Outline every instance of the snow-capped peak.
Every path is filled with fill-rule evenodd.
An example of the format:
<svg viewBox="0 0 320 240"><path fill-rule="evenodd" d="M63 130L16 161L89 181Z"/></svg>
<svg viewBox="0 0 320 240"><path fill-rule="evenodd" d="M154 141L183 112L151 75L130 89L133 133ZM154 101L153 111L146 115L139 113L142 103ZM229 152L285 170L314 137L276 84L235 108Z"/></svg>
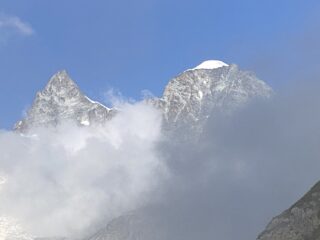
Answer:
<svg viewBox="0 0 320 240"><path fill-rule="evenodd" d="M201 63L201 64L191 70L204 69L214 69L223 67L228 66L230 66L222 61L216 60L208 60Z"/></svg>

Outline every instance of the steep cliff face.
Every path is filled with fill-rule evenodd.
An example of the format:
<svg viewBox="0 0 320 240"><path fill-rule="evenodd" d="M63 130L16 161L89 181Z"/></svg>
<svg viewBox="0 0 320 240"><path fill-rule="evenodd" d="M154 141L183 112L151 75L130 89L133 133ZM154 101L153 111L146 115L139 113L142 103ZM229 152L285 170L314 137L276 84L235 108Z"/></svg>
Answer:
<svg viewBox="0 0 320 240"><path fill-rule="evenodd" d="M320 238L320 182L319 182L297 202L291 207L278 216L272 219L272 220L267 226L265 230L259 235L258 240L319 240Z"/></svg>
<svg viewBox="0 0 320 240"><path fill-rule="evenodd" d="M34 127L51 126L55 126L65 120L73 121L78 124L87 126L96 123L102 123L113 116L114 111L97 102L93 101L83 94L73 80L69 76L66 71L60 71L53 76L43 90L37 93L32 106L28 111L26 117L15 125L15 129L19 131L24 132Z"/></svg>

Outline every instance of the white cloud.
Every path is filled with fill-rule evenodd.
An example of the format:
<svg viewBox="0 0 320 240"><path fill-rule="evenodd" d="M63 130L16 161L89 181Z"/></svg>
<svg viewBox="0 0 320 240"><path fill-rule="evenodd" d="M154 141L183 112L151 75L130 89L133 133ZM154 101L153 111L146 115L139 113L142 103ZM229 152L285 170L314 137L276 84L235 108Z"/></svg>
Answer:
<svg viewBox="0 0 320 240"><path fill-rule="evenodd" d="M17 34L25 36L30 36L34 34L34 30L30 24L21 20L19 17L10 15L2 14L0 14L0 35L2 40L6 40L10 37L15 34Z"/></svg>
<svg viewBox="0 0 320 240"><path fill-rule="evenodd" d="M70 123L66 123L54 129L38 129L28 137L9 132L0 132L0 175L6 178L6 183L1 185L0 205L0 212L6 216L10 216L20 221L22 227L32 234L40 236L84 236L94 230L96 223L105 223L112 218L143 205L147 200L151 190L157 186L160 179L166 175L166 170L155 152L155 145L161 137L161 120L160 113L155 109L142 103L121 105L121 112L104 126L88 128L79 128Z"/></svg>

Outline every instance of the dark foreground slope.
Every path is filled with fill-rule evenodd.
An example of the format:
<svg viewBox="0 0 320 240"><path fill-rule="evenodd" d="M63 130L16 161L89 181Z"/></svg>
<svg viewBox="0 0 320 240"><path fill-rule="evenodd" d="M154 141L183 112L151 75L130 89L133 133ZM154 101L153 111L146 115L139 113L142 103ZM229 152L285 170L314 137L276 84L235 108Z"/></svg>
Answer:
<svg viewBox="0 0 320 240"><path fill-rule="evenodd" d="M320 181L310 189L303 197L287 210L278 216L272 219L272 220L267 226L265 230L259 235L258 240L320 240Z"/></svg>

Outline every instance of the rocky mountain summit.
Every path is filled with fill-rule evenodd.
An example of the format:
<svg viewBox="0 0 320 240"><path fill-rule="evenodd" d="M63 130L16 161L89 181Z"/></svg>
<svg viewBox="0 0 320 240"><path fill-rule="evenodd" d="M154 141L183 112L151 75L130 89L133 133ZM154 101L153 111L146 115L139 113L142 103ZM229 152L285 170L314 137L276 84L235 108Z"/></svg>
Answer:
<svg viewBox="0 0 320 240"><path fill-rule="evenodd" d="M84 95L76 84L69 76L66 71L60 71L53 76L49 81L44 90L38 92L32 106L28 111L26 117L15 125L15 129L21 132L24 132L31 128L38 127L56 126L61 122L65 120L70 120L74 121L79 125L87 126L94 123L102 123L113 116L114 111L101 104L90 99Z"/></svg>
<svg viewBox="0 0 320 240"><path fill-rule="evenodd" d="M287 210L278 216L272 219L272 220L267 226L265 230L259 235L258 240L320 240L320 182L319 182L314 186L297 202Z"/></svg>
<svg viewBox="0 0 320 240"><path fill-rule="evenodd" d="M198 66L192 69L188 69L181 74L171 80L165 89L162 97L155 100L156 104L163 110L167 128L178 130L192 129L199 132L213 111L217 109L221 109L226 112L241 106L251 99L259 97L262 98L269 98L272 94L272 89L264 82L260 80L251 72L240 70L236 64L229 65L223 62L215 60L210 60L202 63Z"/></svg>

